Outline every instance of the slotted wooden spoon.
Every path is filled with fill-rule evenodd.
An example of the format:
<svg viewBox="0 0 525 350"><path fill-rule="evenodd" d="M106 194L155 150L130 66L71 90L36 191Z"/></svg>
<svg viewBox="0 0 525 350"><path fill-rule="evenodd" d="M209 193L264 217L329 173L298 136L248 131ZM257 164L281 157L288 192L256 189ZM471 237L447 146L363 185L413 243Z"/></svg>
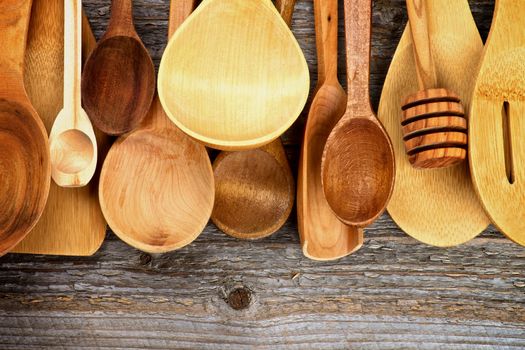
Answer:
<svg viewBox="0 0 525 350"><path fill-rule="evenodd" d="M493 222L504 234L517 243L525 245L525 175L525 69L523 63L525 59L525 36L522 31L525 26L525 7L522 1L506 0L497 0L491 30L485 48L472 102L469 135L470 144L469 153L472 176L473 181L483 205Z"/></svg>
<svg viewBox="0 0 525 350"><path fill-rule="evenodd" d="M129 134L120 137L110 150L102 168L99 192L101 207L111 229L125 242L143 251L154 253L160 253L178 249L192 242L203 230L210 218L214 200L214 182L211 164L205 147L187 136L172 124L165 114L157 97L155 97L149 113L139 128ZM191 12L196 0L171 0L169 30L170 36Z"/></svg>
<svg viewBox="0 0 525 350"><path fill-rule="evenodd" d="M378 114L393 142L396 164L396 176L394 190L387 209L394 221L408 234L425 243L437 246L453 246L466 242L477 235L486 228L489 222L475 193L468 171L466 162L446 169L418 170L413 167L406 156L401 123L401 100L418 88L410 30L407 26L401 39L389 69L383 88ZM478 31L469 8L468 0L435 0L428 2L430 43L433 54L439 86L456 92L461 98L466 110L470 104L470 98L483 45Z"/></svg>
<svg viewBox="0 0 525 350"><path fill-rule="evenodd" d="M257 148L274 140L293 124L304 107L309 91L309 73L305 58L296 40L270 0L204 0L197 9L170 40L161 60L158 78L159 97L168 116L185 133L211 147L226 150L240 150Z"/></svg>
<svg viewBox="0 0 525 350"><path fill-rule="evenodd" d="M0 4L0 40L3 48L0 58L0 244L0 256L9 251L26 236L41 216L48 196L50 184L50 162L48 138L45 128L31 104L25 90L23 82L23 64L32 0L2 0Z"/></svg>
<svg viewBox="0 0 525 350"><path fill-rule="evenodd" d="M298 227L302 245L303 252L307 257L317 260L332 260L348 255L360 248L363 243L363 230L343 224L332 211L324 196L321 179L321 166L322 154L329 134L344 113L346 108L347 96L340 84L337 77L338 41L338 0L314 0L314 7L316 38L318 62L318 80L315 96L311 105L306 125L302 147L299 168L297 198Z"/></svg>

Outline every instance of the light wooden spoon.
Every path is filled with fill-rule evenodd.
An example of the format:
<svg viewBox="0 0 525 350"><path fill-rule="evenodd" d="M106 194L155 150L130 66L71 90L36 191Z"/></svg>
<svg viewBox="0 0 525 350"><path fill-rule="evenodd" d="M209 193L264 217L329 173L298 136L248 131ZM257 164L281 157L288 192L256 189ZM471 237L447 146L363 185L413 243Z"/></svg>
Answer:
<svg viewBox="0 0 525 350"><path fill-rule="evenodd" d="M23 71L24 55L32 2L31 0L1 0L0 5L0 42L3 48L0 58L0 244L0 255L5 254L24 238L37 222L43 212L49 191L50 183L50 160L47 133L42 122L31 104L24 88L23 79Z"/></svg>
<svg viewBox="0 0 525 350"><path fill-rule="evenodd" d="M369 97L369 77L371 22L371 0L344 0L348 94L347 108L344 115L332 131L326 143L322 163L322 175L323 187L327 201L340 220L348 225L363 227L369 225L382 214L391 195L394 183L394 155L391 142L383 127L372 110Z"/></svg>
<svg viewBox="0 0 525 350"><path fill-rule="evenodd" d="M321 163L323 151L330 132L345 112L347 97L337 78L338 40L338 0L314 0L314 6L316 37L318 61L318 81L315 96L311 105L306 126L302 147L299 167L297 199L298 226L303 252L309 258L317 260L332 260L348 255L360 248L363 243L363 230L345 225L336 217L325 199L321 179Z"/></svg>
<svg viewBox="0 0 525 350"><path fill-rule="evenodd" d="M86 62L82 78L82 95L84 106L95 126L104 132L111 135L120 135L135 129L145 117L148 112L155 93L155 69L151 58L135 30L133 23L132 0L112 0L111 19L107 30Z"/></svg>
<svg viewBox="0 0 525 350"><path fill-rule="evenodd" d="M154 253L160 253L179 249L192 242L203 230L210 218L214 200L214 182L211 164L205 147L187 136L171 123L164 112L158 98L154 98L150 111L140 127L131 133L120 137L110 150L102 168L99 190L101 207L111 229L125 242L143 251ZM191 13L195 0L171 0L169 34L173 33L183 20Z"/></svg>
<svg viewBox="0 0 525 350"><path fill-rule="evenodd" d="M525 210L523 206L525 202L525 79L525 37L523 30L525 23L525 7L523 1L505 0L497 0L491 30L485 48L472 102L469 132L470 147L469 151L472 179L485 210L499 230L515 242L525 246Z"/></svg>
<svg viewBox="0 0 525 350"><path fill-rule="evenodd" d="M50 133L50 143L52 170L52 179L61 187L82 187L89 183L95 172L97 163L98 154L96 137L90 120L81 105L80 83L82 60L82 8L80 0L64 0L64 104L55 121Z"/></svg>
<svg viewBox="0 0 525 350"><path fill-rule="evenodd" d="M305 58L296 40L270 0L204 0L197 9L170 40L161 61L158 79L159 97L170 119L185 133L211 147L226 150L240 150L257 148L274 140L290 127L300 114L307 100L309 89L309 72Z"/></svg>

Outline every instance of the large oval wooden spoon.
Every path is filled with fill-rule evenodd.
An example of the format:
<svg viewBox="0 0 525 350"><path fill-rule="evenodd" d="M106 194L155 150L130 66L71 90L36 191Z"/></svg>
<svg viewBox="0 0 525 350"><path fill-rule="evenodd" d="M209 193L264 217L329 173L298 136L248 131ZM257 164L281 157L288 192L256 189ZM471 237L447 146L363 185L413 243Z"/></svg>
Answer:
<svg viewBox="0 0 525 350"><path fill-rule="evenodd" d="M332 260L348 255L360 248L363 243L363 230L343 224L334 214L326 200L322 189L321 172L321 163L323 151L330 132L345 112L347 97L337 78L338 41L338 0L314 0L314 5L316 40L318 60L318 80L315 97L312 102L306 125L301 151L298 180L297 201L298 226L304 255L314 260Z"/></svg>
<svg viewBox="0 0 525 350"><path fill-rule="evenodd" d="M347 111L330 134L323 153L322 174L323 187L328 203L341 221L348 225L363 227L369 225L382 214L391 195L394 182L394 155L391 142L386 132L372 110L369 97L369 77L371 18L371 0L344 0L345 18L346 48L348 94Z"/></svg>
<svg viewBox="0 0 525 350"><path fill-rule="evenodd" d="M81 98L80 87L82 59L82 8L80 0L64 0L64 101L63 108L56 118L50 133L50 143L52 170L52 178L61 187L81 187L87 185L95 173L97 162L98 154L96 137L90 120L81 105Z"/></svg>
<svg viewBox="0 0 525 350"><path fill-rule="evenodd" d="M257 148L274 140L290 127L300 114L307 100L309 89L309 73L305 58L296 40L270 0L204 0L197 9L170 40L161 61L158 79L159 97L170 119L185 133L211 147L226 150L240 150Z"/></svg>
<svg viewBox="0 0 525 350"><path fill-rule="evenodd" d="M37 222L44 209L50 186L50 162L47 132L27 96L23 81L23 68L25 48L32 0L2 0L0 4L0 41L3 48L0 58L0 244L0 255L5 254L24 238Z"/></svg>
<svg viewBox="0 0 525 350"><path fill-rule="evenodd" d="M82 95L84 106L95 126L107 134L120 135L136 128L148 113L155 91L155 70L151 57L136 32L133 24L132 5L132 0L112 0L111 19L107 30L86 62L82 79Z"/></svg>
<svg viewBox="0 0 525 350"><path fill-rule="evenodd" d="M99 190L101 207L110 227L122 240L143 251L154 253L160 253L178 249L192 242L203 230L210 218L214 200L214 182L211 164L205 147L187 136L173 125L166 116L158 99L154 98L149 114L138 129L119 138L110 150L102 168ZM173 33L180 23L191 13L195 0L172 0L170 10L170 18L169 33Z"/></svg>

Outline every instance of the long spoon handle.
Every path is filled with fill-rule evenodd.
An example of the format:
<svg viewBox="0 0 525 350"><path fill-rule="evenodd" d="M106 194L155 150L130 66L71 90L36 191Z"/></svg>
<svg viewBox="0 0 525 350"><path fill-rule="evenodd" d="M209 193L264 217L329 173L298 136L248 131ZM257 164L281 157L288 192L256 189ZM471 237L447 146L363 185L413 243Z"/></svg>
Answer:
<svg viewBox="0 0 525 350"><path fill-rule="evenodd" d="M430 44L428 16L426 0L406 0L407 11L408 13L412 39L414 56L416 63L416 68L419 86L421 90L437 87L437 77Z"/></svg>
<svg viewBox="0 0 525 350"><path fill-rule="evenodd" d="M171 0L170 5L170 10L168 30L168 38L171 38L172 35L185 20L192 12L195 7L196 0Z"/></svg>
<svg viewBox="0 0 525 350"><path fill-rule="evenodd" d="M65 0L64 3L64 103L64 110L68 111L74 118L78 118L79 113L81 106L81 70L82 48L82 11L81 0ZM76 120L72 123L76 126Z"/></svg>
<svg viewBox="0 0 525 350"><path fill-rule="evenodd" d="M371 8L372 0L344 0L346 51L347 79L348 91L348 108L354 110L358 109L366 113L370 110L369 85L370 55L371 23Z"/></svg>
<svg viewBox="0 0 525 350"><path fill-rule="evenodd" d="M135 33L133 22L133 4L132 0L112 0L111 9L111 15L108 30L112 35L117 35L120 33L128 35L131 33Z"/></svg>
<svg viewBox="0 0 525 350"><path fill-rule="evenodd" d="M314 13L315 19L316 41L318 64L318 87L326 80L337 81L337 61L338 57L337 53L338 47L338 0L314 0Z"/></svg>

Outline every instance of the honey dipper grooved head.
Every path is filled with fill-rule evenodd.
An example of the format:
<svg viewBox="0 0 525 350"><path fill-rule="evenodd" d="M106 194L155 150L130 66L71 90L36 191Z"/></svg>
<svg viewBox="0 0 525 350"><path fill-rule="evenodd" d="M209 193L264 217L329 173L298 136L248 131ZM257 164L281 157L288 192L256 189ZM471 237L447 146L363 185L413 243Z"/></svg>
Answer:
<svg viewBox="0 0 525 350"><path fill-rule="evenodd" d="M423 90L407 97L402 104L403 117L402 123L405 147L410 163L416 168L442 168L455 165L464 161L466 157L468 125L464 110L460 100L456 94L445 89L440 88Z"/></svg>

